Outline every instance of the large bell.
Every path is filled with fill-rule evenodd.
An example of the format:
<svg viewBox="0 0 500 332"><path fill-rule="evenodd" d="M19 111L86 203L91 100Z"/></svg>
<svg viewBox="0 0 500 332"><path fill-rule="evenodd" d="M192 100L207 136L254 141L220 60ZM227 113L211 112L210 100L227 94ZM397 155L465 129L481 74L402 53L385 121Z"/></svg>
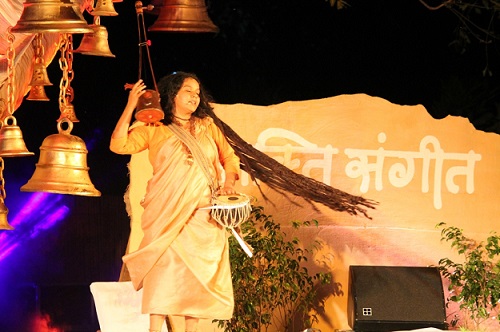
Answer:
<svg viewBox="0 0 500 332"><path fill-rule="evenodd" d="M162 6L159 9L159 15L154 24L149 27L148 31L161 32L192 32L203 33L201 32L215 33L219 30L210 19L208 15L204 0L163 0Z"/></svg>
<svg viewBox="0 0 500 332"><path fill-rule="evenodd" d="M64 119L58 122L58 134L49 135L43 142L40 148L40 157L34 173L32 177L25 185L20 188L21 191L36 192L44 192L88 196L100 196L101 194L90 181L86 159L88 153L84 140L70 134L74 124L66 119ZM65 131L61 127L64 122L68 122L68 127Z"/></svg>
<svg viewBox="0 0 500 332"><path fill-rule="evenodd" d="M47 86L53 85L50 81L47 74L47 70L46 67L43 62L35 62L31 81L29 85L32 86L38 85Z"/></svg>
<svg viewBox="0 0 500 332"><path fill-rule="evenodd" d="M7 218L8 212L8 208L5 206L4 201L4 200L1 196L0 199L0 230L12 230L15 228L9 224Z"/></svg>
<svg viewBox="0 0 500 332"><path fill-rule="evenodd" d="M26 99L32 101L50 101L45 92L44 86L42 85L32 85L30 89L30 93Z"/></svg>
<svg viewBox="0 0 500 332"><path fill-rule="evenodd" d="M0 133L0 157L9 157L30 156L35 154L28 151L25 144L21 130L17 125L17 122L14 116L11 115L6 117L1 124ZM12 120L12 124L8 123Z"/></svg>
<svg viewBox="0 0 500 332"><path fill-rule="evenodd" d="M118 14L116 11L112 0L97 0L97 2L94 8L91 12L92 16L117 16Z"/></svg>
<svg viewBox="0 0 500 332"><path fill-rule="evenodd" d="M139 97L138 103L136 108L135 119L147 123L154 123L159 121L164 118L164 113L161 107L160 102L159 93L155 90L147 89L144 94Z"/></svg>
<svg viewBox="0 0 500 332"><path fill-rule="evenodd" d="M78 4L70 0L26 0L24 3L24 9L22 14L16 25L10 31L14 33L39 33L48 32L71 33L86 33L92 31L80 11Z"/></svg>
<svg viewBox="0 0 500 332"><path fill-rule="evenodd" d="M110 50L108 42L108 33L105 27L101 25L97 25L93 24L91 27L93 31L92 33L86 33L83 37L79 47L73 53L79 53L87 55L102 56L109 57L116 57Z"/></svg>

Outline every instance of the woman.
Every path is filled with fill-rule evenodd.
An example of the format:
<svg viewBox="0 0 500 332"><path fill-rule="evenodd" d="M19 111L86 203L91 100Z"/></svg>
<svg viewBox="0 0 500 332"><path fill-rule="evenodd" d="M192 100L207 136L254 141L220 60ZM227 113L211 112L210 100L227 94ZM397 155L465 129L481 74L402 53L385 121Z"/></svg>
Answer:
<svg viewBox="0 0 500 332"><path fill-rule="evenodd" d="M145 91L145 84L140 80L131 87L127 104L113 132L110 147L113 152L121 154L132 154L148 149L150 161L153 167L153 175L148 183L145 197L141 203L144 208L141 223L144 236L138 250L123 257L134 286L138 290L143 288L142 312L150 315L150 332L160 331L167 315L184 316L186 331L196 331L200 318L225 320L232 317L234 302L230 271L227 232L211 217L209 209L198 209L211 205L211 199L214 194L226 195L235 193L234 186L239 174L239 160L219 128L207 114L211 109L208 98L196 75L178 72L165 77L158 82L161 104L165 116L161 123L136 126L129 131L131 119L140 97ZM224 178L223 187L217 187L222 174Z"/></svg>

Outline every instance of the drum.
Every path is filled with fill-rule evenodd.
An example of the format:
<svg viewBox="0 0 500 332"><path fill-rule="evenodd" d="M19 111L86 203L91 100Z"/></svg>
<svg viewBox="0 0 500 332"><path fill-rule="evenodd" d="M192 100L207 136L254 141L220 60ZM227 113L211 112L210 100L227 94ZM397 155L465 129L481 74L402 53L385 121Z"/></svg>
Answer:
<svg viewBox="0 0 500 332"><path fill-rule="evenodd" d="M251 209L250 200L246 195L238 193L240 194L226 195L221 195L212 199L212 217L220 224L225 227L230 228L238 227L242 223L249 219L252 208Z"/></svg>
<svg viewBox="0 0 500 332"><path fill-rule="evenodd" d="M147 123L154 123L159 121L164 118L164 113L161 107L159 94L156 90L146 89L144 94L140 96L136 108L135 119Z"/></svg>
<svg viewBox="0 0 500 332"><path fill-rule="evenodd" d="M214 220L224 227L230 229L240 245L250 258L253 255L250 249L235 229L237 227L249 219L252 209L250 202L250 198L246 195L239 193L238 194L228 195L222 195L212 198L212 206L207 208L211 209L211 214Z"/></svg>

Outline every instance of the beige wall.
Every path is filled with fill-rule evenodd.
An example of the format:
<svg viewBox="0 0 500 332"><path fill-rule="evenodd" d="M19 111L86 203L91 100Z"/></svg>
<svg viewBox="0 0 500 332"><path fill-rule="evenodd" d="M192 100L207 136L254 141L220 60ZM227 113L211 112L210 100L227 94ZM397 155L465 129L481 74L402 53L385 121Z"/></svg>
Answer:
<svg viewBox="0 0 500 332"><path fill-rule="evenodd" d="M238 188L241 192L255 196L268 214L283 223L293 220L317 219L321 225L317 228L301 229L299 235L304 244L317 239L324 244L322 251L317 253L314 260L319 267L326 267L334 274L334 280L342 285L344 294L340 296L331 296L326 303L327 318L317 326L324 331L349 328L346 317L348 274L349 265L377 265L424 266L436 264L441 257L456 257L447 244L440 242L440 231L434 227L440 221L463 228L468 235L479 240L485 239L491 231L499 231L497 217L500 213L498 194L500 187L500 135L478 131L465 118L449 117L439 120L433 119L421 105L411 106L395 105L383 99L357 93L316 100L289 102L269 106L239 105L216 105L216 113L245 140L295 171L352 194L365 196L380 203L376 210L369 210L372 219L332 211L320 204L318 213L299 197L285 198L264 186L265 192L273 204L264 201L253 183L243 174ZM138 221L141 211L136 204L142 196L149 170L144 154L134 156L131 161L131 196L132 228L130 250L135 249L141 236Z"/></svg>

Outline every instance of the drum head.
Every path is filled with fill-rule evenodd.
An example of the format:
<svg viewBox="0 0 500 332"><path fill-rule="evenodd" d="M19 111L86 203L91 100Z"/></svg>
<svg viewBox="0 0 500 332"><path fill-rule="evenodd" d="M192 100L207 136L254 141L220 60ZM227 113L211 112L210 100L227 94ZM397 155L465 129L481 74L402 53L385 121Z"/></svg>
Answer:
<svg viewBox="0 0 500 332"><path fill-rule="evenodd" d="M246 203L250 200L247 197L239 194L235 194L231 195L223 195L217 196L215 201L216 203L232 205L239 205L239 203Z"/></svg>

